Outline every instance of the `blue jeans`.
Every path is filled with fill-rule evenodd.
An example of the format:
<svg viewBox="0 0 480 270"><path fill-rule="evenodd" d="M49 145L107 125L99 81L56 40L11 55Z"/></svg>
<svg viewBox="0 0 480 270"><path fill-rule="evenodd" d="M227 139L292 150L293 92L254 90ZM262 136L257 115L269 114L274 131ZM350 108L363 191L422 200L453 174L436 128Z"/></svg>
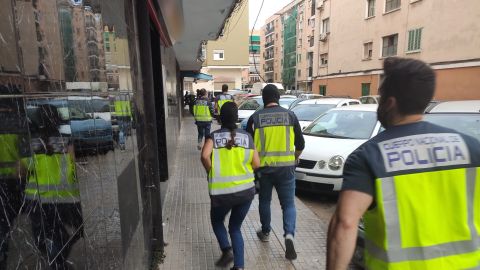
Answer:
<svg viewBox="0 0 480 270"><path fill-rule="evenodd" d="M211 220L213 229L221 249L224 250L230 248L231 246L229 242L227 232L224 224L224 220L227 214L231 211L229 223L229 232L232 243L232 247L234 256L234 267L244 268L244 243L241 231L241 225L249 210L252 201L250 200L246 202L232 207L211 207Z"/></svg>
<svg viewBox="0 0 480 270"><path fill-rule="evenodd" d="M203 139L205 136L210 134L211 124L211 122L196 122L197 127L198 131L198 143L200 143L204 140Z"/></svg>
<svg viewBox="0 0 480 270"><path fill-rule="evenodd" d="M283 213L283 222L284 236L290 233L293 237L295 233L296 219L295 196L295 178L294 169L281 168L279 172L274 174L260 174L259 181L260 186L259 195L259 209L260 219L262 226L262 231L268 234L271 230L271 203L273 186L276 189Z"/></svg>

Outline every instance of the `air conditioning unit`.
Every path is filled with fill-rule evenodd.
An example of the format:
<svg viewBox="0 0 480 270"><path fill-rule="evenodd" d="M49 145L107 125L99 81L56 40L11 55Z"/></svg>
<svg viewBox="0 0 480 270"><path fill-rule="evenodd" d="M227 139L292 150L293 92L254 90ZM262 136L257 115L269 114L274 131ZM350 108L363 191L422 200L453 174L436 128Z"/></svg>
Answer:
<svg viewBox="0 0 480 270"><path fill-rule="evenodd" d="M322 33L321 35L320 33L319 40L323 42L327 40L328 35L326 33Z"/></svg>

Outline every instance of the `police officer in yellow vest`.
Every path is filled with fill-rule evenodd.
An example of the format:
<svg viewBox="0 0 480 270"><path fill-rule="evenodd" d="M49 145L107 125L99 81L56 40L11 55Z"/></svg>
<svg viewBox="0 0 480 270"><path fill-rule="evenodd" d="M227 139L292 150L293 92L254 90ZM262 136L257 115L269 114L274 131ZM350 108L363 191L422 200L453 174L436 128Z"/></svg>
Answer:
<svg viewBox="0 0 480 270"><path fill-rule="evenodd" d="M253 135L256 148L259 152L260 160L260 169L256 172L259 180L260 187L259 194L259 204L260 220L263 227L256 233L261 241L268 241L271 229L271 217L270 206L273 186L276 190L282 207L283 215L283 224L286 250L285 257L290 260L296 259L297 255L294 246L294 240L296 220L295 197L295 167L297 160L305 146L303 135L298 120L293 112L287 110L279 106L280 95L276 86L272 84L267 84L262 91L262 98L265 105L265 108L253 114L247 123L247 132Z"/></svg>
<svg viewBox="0 0 480 270"><path fill-rule="evenodd" d="M254 179L254 171L259 165L259 158L252 137L243 130L237 129L238 111L236 103L228 103L221 108L221 116L222 128L209 135L202 151L201 160L208 173L209 191L211 199L211 220L213 229L222 251L222 257L216 262L217 266L224 268L234 260L233 270L244 269L244 246L241 231L241 225L247 214L255 194ZM224 222L225 217L230 211L229 230L232 246L230 244Z"/></svg>
<svg viewBox="0 0 480 270"><path fill-rule="evenodd" d="M221 113L221 107L225 104L229 102L233 102L234 100L233 96L229 94L228 93L228 85L224 84L222 86L222 93L215 98L215 109L218 115L222 114Z"/></svg>
<svg viewBox="0 0 480 270"><path fill-rule="evenodd" d="M0 125L0 223L0 269L6 269L8 255L10 236L14 227L15 221L22 207L24 199L23 191L25 186L24 179L24 173L21 166L21 159L28 154L28 147L24 147L26 140L26 128L25 126L26 120L23 103L21 98L9 98L0 96L0 119L2 119L2 125ZM0 87L1 94L11 94L6 87Z"/></svg>
<svg viewBox="0 0 480 270"><path fill-rule="evenodd" d="M195 122L197 126L198 132L198 140L197 149L200 150L202 145L203 139L206 136L210 134L213 112L213 108L212 103L208 99L207 92L204 88L199 91L199 97L196 101L193 109L194 113Z"/></svg>
<svg viewBox="0 0 480 270"><path fill-rule="evenodd" d="M36 240L36 244L39 249L49 261L52 269L68 269L67 259L72 247L79 238L83 236L83 221L80 200L80 194L76 176L74 156L74 150L69 138L61 136L58 130L61 119L55 106L50 105L40 105L38 111L40 120L31 127L32 133L31 146L32 156L24 161L28 171L25 195L29 208L29 213L32 224L32 230ZM76 232L72 236L65 227L71 227L71 231Z"/></svg>
<svg viewBox="0 0 480 270"><path fill-rule="evenodd" d="M361 146L348 157L344 169L344 181L337 208L331 221L328 238L327 270L347 269L354 250L359 220L364 214L365 238L365 263L367 269L449 270L458 269L480 269L480 143L476 139L446 128L422 121L423 112L434 95L435 83L435 73L429 66L419 60L395 58L389 58L384 61L384 79L379 89L380 99L378 118L386 130Z"/></svg>

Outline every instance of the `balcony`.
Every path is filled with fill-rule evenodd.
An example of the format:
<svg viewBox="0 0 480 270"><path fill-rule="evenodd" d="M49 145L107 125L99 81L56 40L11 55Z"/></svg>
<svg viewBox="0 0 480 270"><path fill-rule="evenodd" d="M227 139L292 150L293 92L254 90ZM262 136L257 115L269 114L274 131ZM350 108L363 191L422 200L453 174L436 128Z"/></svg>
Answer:
<svg viewBox="0 0 480 270"><path fill-rule="evenodd" d="M267 27L265 31L265 34L266 36L272 34L274 32L275 28L273 27Z"/></svg>
<svg viewBox="0 0 480 270"><path fill-rule="evenodd" d="M270 47L274 45L274 41L273 40L269 42L266 42L265 44L265 48L266 48Z"/></svg>

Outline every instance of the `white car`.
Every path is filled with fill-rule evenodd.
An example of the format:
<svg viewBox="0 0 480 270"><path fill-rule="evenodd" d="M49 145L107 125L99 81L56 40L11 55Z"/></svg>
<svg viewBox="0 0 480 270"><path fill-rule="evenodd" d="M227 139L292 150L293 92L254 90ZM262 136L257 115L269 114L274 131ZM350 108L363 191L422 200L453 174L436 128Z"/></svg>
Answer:
<svg viewBox="0 0 480 270"><path fill-rule="evenodd" d="M245 119L248 119L254 112L260 108L263 108L263 100L261 96L257 96L252 98L251 98L244 101L244 102L239 105L238 110L238 121L241 122ZM293 103L297 98L293 96L284 96L286 95L282 96L281 97L279 101L279 105L286 109L288 109L291 103Z"/></svg>
<svg viewBox="0 0 480 270"><path fill-rule="evenodd" d="M322 114L331 109L334 108L360 104L359 100L343 98L322 98L318 99L310 99L302 101L290 110L294 112L298 119L302 130L312 123L313 119L314 120Z"/></svg>
<svg viewBox="0 0 480 270"><path fill-rule="evenodd" d="M297 97L303 99L313 99L322 98L323 96L324 95L316 94L301 94Z"/></svg>
<svg viewBox="0 0 480 270"><path fill-rule="evenodd" d="M240 122L244 119L248 119L259 107L263 106L263 101L261 96L257 96L252 98L247 99L239 105L238 110L238 121Z"/></svg>
<svg viewBox="0 0 480 270"><path fill-rule="evenodd" d="M438 125L453 129L480 140L480 100L466 100L464 101L452 101L442 102L435 105L428 110L424 117L424 120Z"/></svg>
<svg viewBox="0 0 480 270"><path fill-rule="evenodd" d="M305 148L300 157L299 163L296 169L296 177L297 189L302 190L315 191L327 193L338 192L341 188L343 180L342 178L344 162L352 152L365 142L379 133L381 129L381 125L377 119L377 105L356 105L337 108L333 108L318 118L309 126L304 130Z"/></svg>
<svg viewBox="0 0 480 270"><path fill-rule="evenodd" d="M359 99L362 104L378 104L379 102L380 96L378 95L372 95L368 96L361 96Z"/></svg>

